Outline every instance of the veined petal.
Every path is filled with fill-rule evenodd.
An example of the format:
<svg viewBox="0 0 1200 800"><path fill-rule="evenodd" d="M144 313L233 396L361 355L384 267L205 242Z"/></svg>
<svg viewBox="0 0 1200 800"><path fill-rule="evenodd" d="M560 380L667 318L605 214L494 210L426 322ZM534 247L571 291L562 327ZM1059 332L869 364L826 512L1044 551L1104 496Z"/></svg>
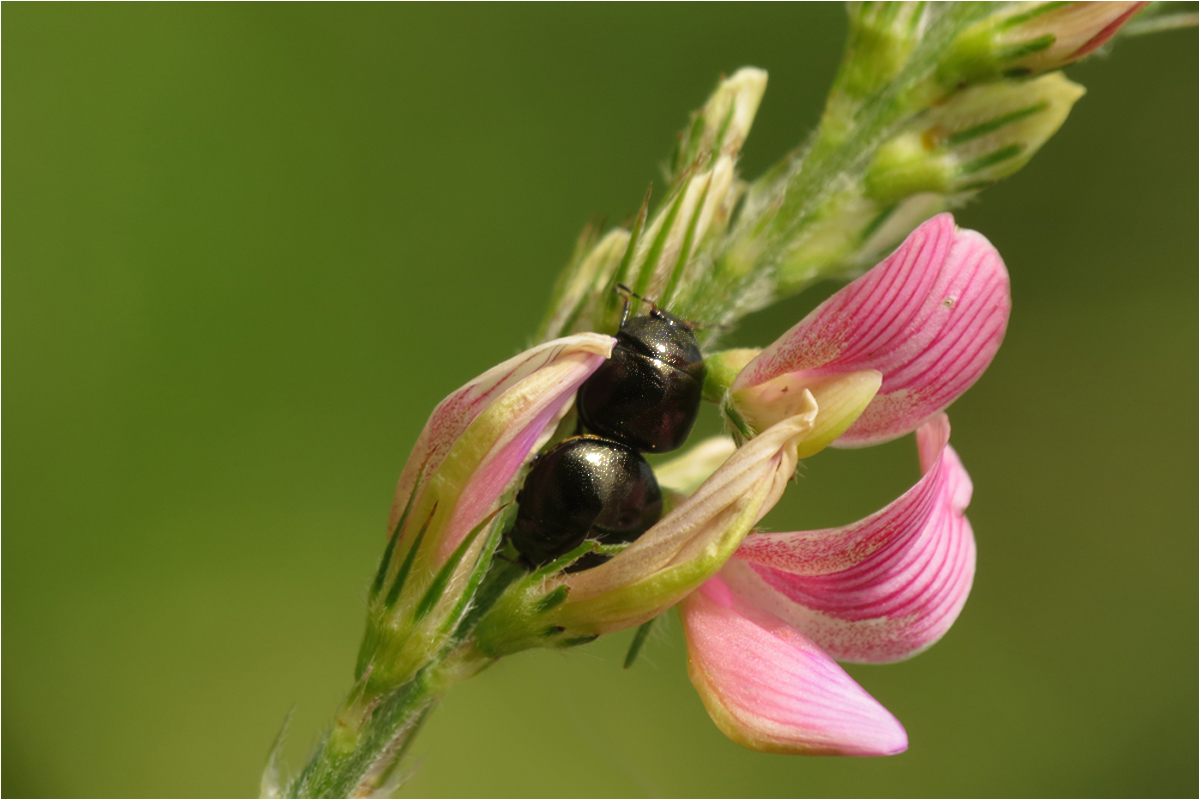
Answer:
<svg viewBox="0 0 1200 800"><path fill-rule="evenodd" d="M941 413L920 428L917 437L924 476L912 489L874 515L840 529L749 535L722 574L734 592L808 634L836 659L857 662L888 662L907 658L931 646L949 629L965 603L973 578L976 551L972 530L964 514L971 497L971 481L948 441L950 429L947 417Z"/></svg>
<svg viewBox="0 0 1200 800"><path fill-rule="evenodd" d="M679 605L689 651L689 675L713 721L729 738L753 750L778 753L874 756L896 754L907 749L907 736L901 724L810 639L782 620L735 595L717 575Z"/></svg>
<svg viewBox="0 0 1200 800"><path fill-rule="evenodd" d="M739 392L791 373L800 383L850 371L876 370L883 374L881 388L861 416L838 441L839 446L862 446L890 440L916 429L930 415L945 408L980 377L999 348L1006 327L1010 305L1008 275L999 254L983 236L970 230L955 230L952 215L940 214L920 225L894 253L862 277L844 287L749 363L732 383L734 402Z"/></svg>
<svg viewBox="0 0 1200 800"><path fill-rule="evenodd" d="M715 436L704 440L690 448L684 453L658 465L654 470L660 485L680 493L691 494L719 468L737 450L733 441L729 436Z"/></svg>
<svg viewBox="0 0 1200 800"><path fill-rule="evenodd" d="M795 413L796 401L810 393L817 403L818 411L813 430L805 439L798 452L798 459L808 458L837 441L863 413L880 389L882 374L875 370L864 370L812 379L787 373L761 385L740 390L723 408L726 416L735 421L734 426L743 436L750 436Z"/></svg>
<svg viewBox="0 0 1200 800"><path fill-rule="evenodd" d="M1121 27L1149 3L1143 2L1086 2L1059 4L1048 3L1043 5L1044 12L1026 10L1007 19L1009 24L997 40L997 45L1011 47L1036 42L1044 38L1049 38L1049 45L1014 61L1010 68L1023 68L1035 72L1055 69L1083 58L1100 47L1113 37ZM1021 24L1011 24L1022 19Z"/></svg>
<svg viewBox="0 0 1200 800"><path fill-rule="evenodd" d="M442 501L454 501L451 491L459 501L439 504L439 513L446 515L460 507L454 519L461 535L445 537L439 551L452 552L464 534L482 519L527 457L547 433L551 423L567 409L579 385L608 357L615 342L614 338L588 332L541 344L491 369L447 397L435 408L417 441L401 475L387 526L393 531L409 507L432 506L433 497L426 498L429 482L437 475Z"/></svg>

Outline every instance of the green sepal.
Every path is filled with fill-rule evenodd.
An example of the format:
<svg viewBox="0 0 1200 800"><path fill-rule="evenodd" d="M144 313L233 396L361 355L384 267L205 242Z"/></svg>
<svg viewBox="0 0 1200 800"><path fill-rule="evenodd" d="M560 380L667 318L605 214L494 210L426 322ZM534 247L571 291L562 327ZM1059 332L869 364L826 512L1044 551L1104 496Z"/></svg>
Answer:
<svg viewBox="0 0 1200 800"><path fill-rule="evenodd" d="M627 670L631 668L639 655L644 644L648 638L654 625L658 618L658 616L640 625L634 635L624 661L623 668Z"/></svg>
<svg viewBox="0 0 1200 800"><path fill-rule="evenodd" d="M512 505L507 507L510 512L493 523L487 539L477 559L476 564L456 605L443 624L442 632L447 633L460 622L467 608L474 603L476 594L481 584L489 572L497 549L507 527L507 521L511 515Z"/></svg>
<svg viewBox="0 0 1200 800"><path fill-rule="evenodd" d="M633 285L634 292L640 295L645 295L648 290L666 243L671 234L674 223L686 194L686 184L682 184L675 192L675 196L669 207L649 248L639 267L637 278Z"/></svg>
<svg viewBox="0 0 1200 800"><path fill-rule="evenodd" d="M559 605L567 599L569 592L568 586L559 586L544 596L534 604L534 609L535 613L544 613L554 608Z"/></svg>
<svg viewBox="0 0 1200 800"><path fill-rule="evenodd" d="M595 322L594 328L598 331L615 333L619 326L620 320L617 312L624 302L615 292L617 285L628 283L629 271L638 248L648 215L649 203L653 186L648 188L631 230L625 253L609 284L605 289L605 297L599 317Z"/></svg>
<svg viewBox="0 0 1200 800"><path fill-rule="evenodd" d="M689 220L679 255L658 301L663 307L669 307L681 279L690 261L694 244L695 234L700 218L705 206L711 186L712 178L711 173L696 203L695 208ZM680 201L685 193L681 192Z"/></svg>
<svg viewBox="0 0 1200 800"><path fill-rule="evenodd" d="M551 562L539 568L530 574L527 583L534 583L557 573L574 563L584 556L594 551L598 543L591 540L586 540L575 548Z"/></svg>
<svg viewBox="0 0 1200 800"><path fill-rule="evenodd" d="M414 561L436 512L437 504L435 503L428 517L410 546L404 561L400 567L384 602L385 608L389 609L394 608L406 582Z"/></svg>
<svg viewBox="0 0 1200 800"><path fill-rule="evenodd" d="M415 607L413 614L413 622L419 622L431 612L441 599L450 580L458 568L465 555L483 529L489 525L501 511L497 510L491 514L471 531L458 546L440 569L424 595Z"/></svg>

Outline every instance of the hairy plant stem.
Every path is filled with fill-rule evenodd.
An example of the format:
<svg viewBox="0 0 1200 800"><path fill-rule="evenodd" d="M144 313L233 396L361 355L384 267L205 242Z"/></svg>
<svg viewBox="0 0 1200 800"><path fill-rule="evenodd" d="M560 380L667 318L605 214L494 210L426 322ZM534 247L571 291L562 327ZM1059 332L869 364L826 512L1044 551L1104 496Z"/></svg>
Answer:
<svg viewBox="0 0 1200 800"><path fill-rule="evenodd" d="M399 686L381 690L372 687L369 673L361 678L335 717L333 728L301 772L286 788L282 796L300 798L389 796L405 776L398 772L399 763L426 719L441 698L454 684L475 674L488 663L466 645L425 665L411 679Z"/></svg>

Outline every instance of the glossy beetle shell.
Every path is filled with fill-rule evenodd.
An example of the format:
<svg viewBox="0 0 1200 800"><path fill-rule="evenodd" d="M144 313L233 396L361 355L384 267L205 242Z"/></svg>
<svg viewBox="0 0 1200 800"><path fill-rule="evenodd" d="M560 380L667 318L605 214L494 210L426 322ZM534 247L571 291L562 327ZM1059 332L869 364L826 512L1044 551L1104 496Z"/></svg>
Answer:
<svg viewBox="0 0 1200 800"><path fill-rule="evenodd" d="M696 337L686 323L657 308L650 315L631 318L622 324L612 356L579 389L577 407L582 423L592 432L618 440L644 452L660 453L676 449L685 442L698 416L705 373L705 367Z"/></svg>
<svg viewBox="0 0 1200 800"><path fill-rule="evenodd" d="M632 541L656 522L662 513L662 495L652 470L640 453L625 444L594 436L579 436L562 441L536 461L517 497L519 507L511 539L523 558L532 565L544 564L568 552L588 539L610 544ZM587 568L604 559L600 558L577 564L577 568Z"/></svg>

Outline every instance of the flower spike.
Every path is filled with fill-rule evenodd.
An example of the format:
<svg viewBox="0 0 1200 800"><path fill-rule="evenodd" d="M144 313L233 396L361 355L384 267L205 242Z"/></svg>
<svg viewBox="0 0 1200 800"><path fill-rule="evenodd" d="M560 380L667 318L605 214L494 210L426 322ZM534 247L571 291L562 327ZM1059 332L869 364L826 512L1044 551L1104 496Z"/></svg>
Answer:
<svg viewBox="0 0 1200 800"><path fill-rule="evenodd" d="M849 40L821 121L806 141L751 184L739 177L738 159L763 95L767 73L747 67L722 80L684 129L665 169L666 189L652 206L649 192L627 229L588 224L556 285L533 348L486 372L439 403L422 431L397 485L383 557L368 592L367 619L351 690L318 748L295 779L283 785L271 760L262 784L264 795L294 797L387 797L405 772L398 763L444 693L502 656L531 648L568 648L639 625L627 667L659 615L678 605L689 650L689 674L719 729L749 749L780 753L879 756L905 751L908 736L896 718L852 679L836 662L884 663L909 658L940 640L963 608L973 580L977 547L966 515L972 483L952 448L945 409L981 377L1002 343L1010 310L1009 276L996 248L943 213L1025 166L1062 125L1085 90L1056 70L1087 56L1116 36L1193 23L1196 17L1145 2L850 3ZM859 447L887 441L915 431L923 475L909 491L864 520L838 528L787 533L754 533L805 459L832 445ZM827 279L857 277L766 349L706 352L720 332L747 314ZM686 444L699 396L719 406L727 432L654 467L639 453L672 451ZM688 339L641 337L633 335L641 322L661 323ZM620 362L598 374L617 341L598 332L621 335ZM671 428L651 438L631 429ZM534 465L532 455L556 442Z"/></svg>

